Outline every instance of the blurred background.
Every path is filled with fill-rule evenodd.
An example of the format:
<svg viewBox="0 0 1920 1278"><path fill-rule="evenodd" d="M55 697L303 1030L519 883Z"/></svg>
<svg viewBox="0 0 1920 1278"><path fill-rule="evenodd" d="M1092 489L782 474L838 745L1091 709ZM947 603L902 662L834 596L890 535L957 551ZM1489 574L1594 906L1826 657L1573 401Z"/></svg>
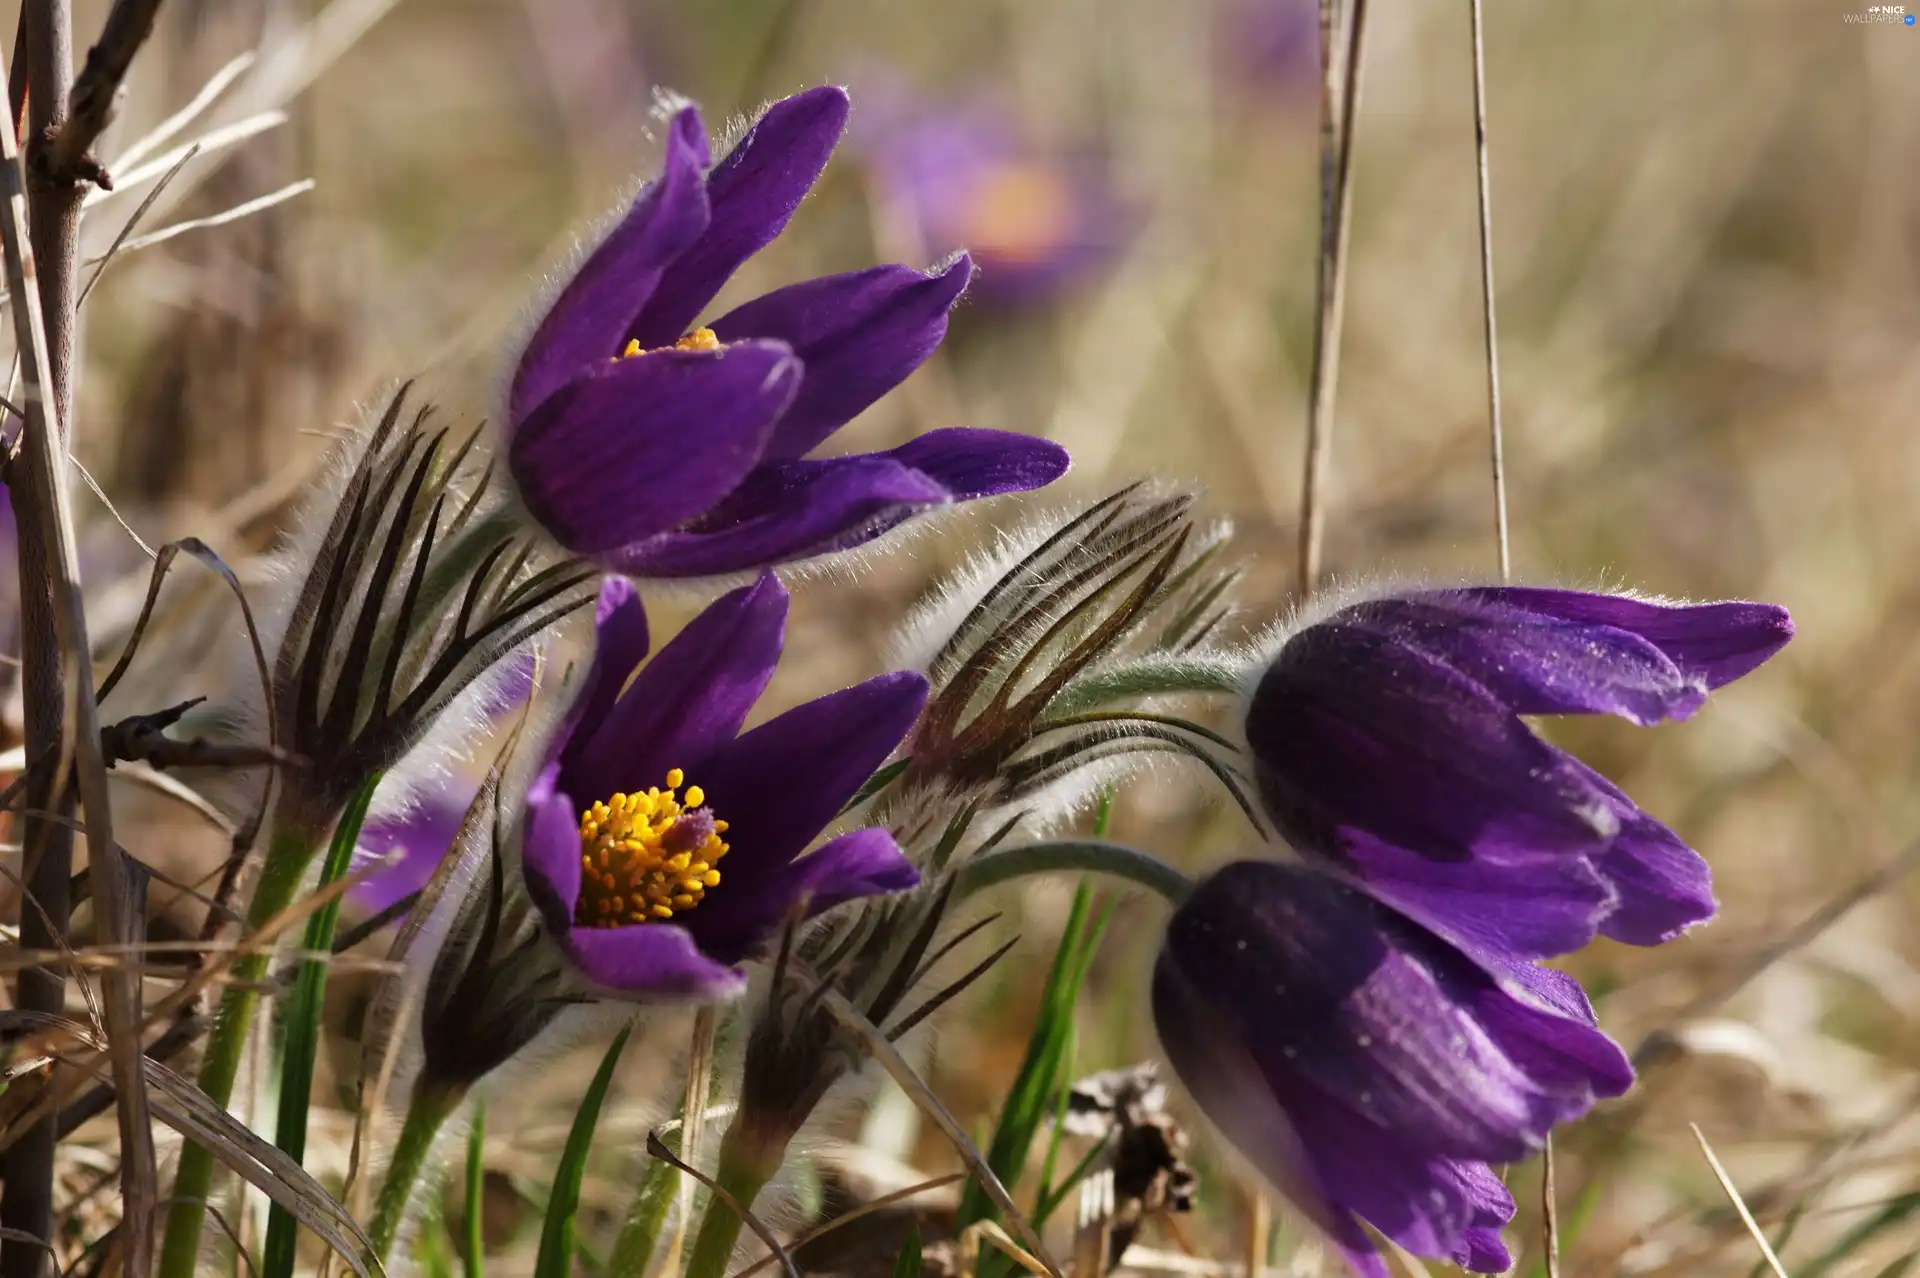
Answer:
<svg viewBox="0 0 1920 1278"><path fill-rule="evenodd" d="M937 359L835 441L862 451L947 423L1029 431L1065 442L1077 460L1062 495L1094 496L1145 474L1192 480L1238 529L1248 634L1289 607L1313 315L1318 194L1316 17L1308 0L965 0L936 6L874 0L174 0L134 73L107 160L188 103L240 53L259 54L172 144L217 132L144 214L135 236L273 196L271 207L118 255L88 302L75 454L145 542L200 534L236 564L260 550L327 440L397 379L413 376L454 415L486 416L536 282L652 169L658 88L701 101L712 124L825 80L851 86L856 115L836 160L784 237L741 271L719 306L789 281L887 259L922 264L969 246L982 270ZM1687 1128L1698 1122L1796 1274L1906 1274L1920 1241L1920 887L1888 873L1831 927L1795 930L1915 839L1920 650L1920 28L1847 23L1850 0L1657 0L1572 7L1487 0L1493 198L1515 564L1519 579L1786 603L1800 632L1783 656L1677 729L1577 723L1551 729L1709 856L1725 908L1717 924L1656 952L1602 944L1573 962L1617 1038L1653 1046L1644 1089L1559 1140L1560 1222L1568 1274L1747 1274L1758 1260ZM1467 6L1375 0L1368 30L1326 560L1336 578L1492 574ZM924 537L858 578L804 590L770 711L880 668L890 625L967 541ZM923 1068L965 1122L987 1119L1015 1070L1068 894L1048 888L1011 903L1024 945L924 1051ZM1154 1054L1142 993L1160 907L1128 899L1098 958L1081 1014L1078 1061L1089 1071ZM1195 784L1165 777L1120 795L1115 833L1196 867L1230 853L1246 836ZM1244 1254L1246 1198L1201 1138L1198 1215L1148 1245L1222 1262ZM947 1170L952 1157L884 1087L821 1135L924 1170ZM137 608L144 556L100 502L83 493L91 588ZM654 1060L625 1083L635 1147L609 1151L587 1204L620 1210L671 1060ZM518 1184L539 1182L566 1131L565 1112L499 1142L500 1244L508 1248ZM129 183L89 214L84 255L103 254L155 183ZM165 812L125 836L143 857L200 856L190 821ZM1522 1273L1540 1266L1538 1168L1513 1168ZM77 5L83 47L106 6Z"/></svg>

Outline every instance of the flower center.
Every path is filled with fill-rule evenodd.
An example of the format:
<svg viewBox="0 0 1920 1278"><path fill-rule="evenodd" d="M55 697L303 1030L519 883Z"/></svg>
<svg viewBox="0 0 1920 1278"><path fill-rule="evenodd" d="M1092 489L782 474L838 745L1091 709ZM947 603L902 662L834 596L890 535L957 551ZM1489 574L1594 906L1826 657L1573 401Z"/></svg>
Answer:
<svg viewBox="0 0 1920 1278"><path fill-rule="evenodd" d="M666 773L666 790L654 787L643 793L619 793L586 809L581 816L582 878L574 919L579 926L614 927L668 919L695 906L722 877L713 866L730 848L719 836L729 827L704 806L705 795L699 786L687 786L681 795L684 773L678 767Z"/></svg>
<svg viewBox="0 0 1920 1278"><path fill-rule="evenodd" d="M721 344L715 332L709 328L699 328L677 340L670 349L684 351L707 352L718 350ZM620 354L614 357L614 362L653 352L643 349L637 340L629 340Z"/></svg>
<svg viewBox="0 0 1920 1278"><path fill-rule="evenodd" d="M1075 216L1073 194L1061 177L1035 164L1008 163L999 167L979 185L965 205L966 241L997 257L1021 263L1040 263L1059 248L1071 232Z"/></svg>

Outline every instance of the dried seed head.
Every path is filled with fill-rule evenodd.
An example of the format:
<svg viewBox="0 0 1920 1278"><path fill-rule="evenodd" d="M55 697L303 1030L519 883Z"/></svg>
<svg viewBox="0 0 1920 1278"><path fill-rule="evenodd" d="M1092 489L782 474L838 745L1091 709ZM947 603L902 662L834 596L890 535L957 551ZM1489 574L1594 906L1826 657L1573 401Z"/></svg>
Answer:
<svg viewBox="0 0 1920 1278"><path fill-rule="evenodd" d="M1101 1143L1100 1165L1112 1172L1114 1207L1110 1224L1109 1263L1116 1266L1147 1218L1167 1212L1191 1212L1199 1181L1184 1157L1191 1141L1189 1135L1165 1110L1168 1090L1152 1060L1135 1065L1096 1073L1074 1083L1069 1090L1063 1130Z"/></svg>

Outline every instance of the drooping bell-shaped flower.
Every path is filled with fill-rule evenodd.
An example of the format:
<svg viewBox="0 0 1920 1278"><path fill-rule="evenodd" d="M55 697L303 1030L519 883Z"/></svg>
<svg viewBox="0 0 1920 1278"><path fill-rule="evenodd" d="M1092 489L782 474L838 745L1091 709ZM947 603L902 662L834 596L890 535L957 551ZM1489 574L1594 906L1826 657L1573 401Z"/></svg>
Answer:
<svg viewBox="0 0 1920 1278"><path fill-rule="evenodd" d="M755 954L796 909L812 915L851 899L913 887L919 876L886 830L859 828L806 851L910 730L926 697L926 681L913 672L888 673L797 707L743 734L739 730L772 675L782 649L788 595L768 574L709 606L627 682L648 648L645 617L630 584L611 578L601 589L594 660L526 798L522 850L529 885L578 969L593 982L637 997L720 998L739 993L745 980L736 965Z"/></svg>
<svg viewBox="0 0 1920 1278"><path fill-rule="evenodd" d="M1163 1049L1196 1102L1228 1141L1322 1226L1364 1276L1389 1274L1359 1220L1421 1257L1449 1259L1474 1272L1502 1272L1511 1264L1499 1233L1515 1208L1492 1166L1522 1159L1539 1149L1549 1130L1630 1087L1633 1071L1621 1050L1596 1027L1586 996L1569 976L1530 964L1513 964L1498 977L1442 939L1348 884L1298 865L1244 860L1228 865L1200 884L1171 917L1153 976L1152 1010Z"/></svg>
<svg viewBox="0 0 1920 1278"><path fill-rule="evenodd" d="M510 469L527 510L565 547L629 577L664 578L730 574L823 555L866 543L923 510L959 501L1042 486L1066 471L1067 455L1056 445L1024 435L969 429L935 430L885 453L809 458L834 432L909 376L937 347L973 268L964 254L930 273L887 265L794 284L746 302L701 328L693 324L740 265L779 234L819 176L845 128L850 104L844 91L828 85L776 102L715 165L697 108L682 107L667 126L663 170L555 298L518 361L507 404Z"/></svg>
<svg viewBox="0 0 1920 1278"><path fill-rule="evenodd" d="M1526 587L1417 591L1357 601L1292 634L1259 674L1247 705L1245 727L1263 807L1281 835L1305 856L1336 865L1378 897L1482 957L1543 958L1576 950L1600 934L1631 944L1657 944L1712 916L1715 904L1705 860L1597 772L1537 736L1522 716L1609 713L1642 725L1690 716L1715 689L1755 669L1789 640L1793 629L1786 610L1762 603L1665 604L1622 596Z"/></svg>

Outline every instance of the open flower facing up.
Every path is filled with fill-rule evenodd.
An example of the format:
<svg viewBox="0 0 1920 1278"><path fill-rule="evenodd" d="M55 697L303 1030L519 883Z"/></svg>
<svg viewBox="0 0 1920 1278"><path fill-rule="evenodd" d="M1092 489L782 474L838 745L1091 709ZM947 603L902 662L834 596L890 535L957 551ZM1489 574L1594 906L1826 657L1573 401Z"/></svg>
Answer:
<svg viewBox="0 0 1920 1278"><path fill-rule="evenodd" d="M742 735L736 735L778 664L789 596L771 574L711 604L622 688L649 642L641 604L625 581L609 580L601 590L594 661L527 797L522 853L530 887L581 973L598 984L639 997L723 998L740 992L745 980L735 965L754 954L795 908L814 914L851 899L913 887L919 877L888 832L870 827L844 834L801 856L911 729L927 693L924 679L913 673L890 673L799 706Z"/></svg>
<svg viewBox="0 0 1920 1278"><path fill-rule="evenodd" d="M1291 635L1258 677L1244 723L1263 805L1281 835L1305 855L1335 864L1376 896L1485 960L1544 958L1577 950L1600 934L1631 944L1657 944L1712 916L1715 908L1708 866L1693 850L1594 770L1538 737L1521 716L1607 712L1640 724L1685 718L1701 706L1709 692L1753 670L1789 641L1793 628L1785 609L1755 602L1670 605L1611 595L1524 587L1417 591L1356 602Z"/></svg>
<svg viewBox="0 0 1920 1278"><path fill-rule="evenodd" d="M1261 1172L1313 1214L1363 1275L1389 1274L1356 1217L1418 1256L1449 1259L1475 1272L1503 1272L1511 1263L1499 1234L1515 1204L1489 1165L1517 1161L1536 1151L1554 1125L1583 1115L1598 1098L1621 1095L1632 1083L1632 1069L1616 1044L1596 1028L1584 994L1570 977L1535 965L1515 964L1499 980L1447 943L1358 890L1303 867L1247 860L1230 864L1199 885L1172 917L1153 975L1152 1010L1164 1051L1203 1112Z"/></svg>
<svg viewBox="0 0 1920 1278"><path fill-rule="evenodd" d="M508 395L509 465L527 510L566 548L625 575L647 578L706 576L753 570L858 546L932 506L1045 485L1065 471L1068 459L1057 445L1022 435L971 429L935 430L886 453L819 459L806 455L911 373L942 341L949 311L968 284L972 265L964 255L931 273L888 265L794 284L745 303L702 328L691 327L741 263L777 236L819 176L844 129L850 105L843 90L822 86L775 103L714 166L698 110L684 106L668 125L663 170L556 297L520 358Z"/></svg>

